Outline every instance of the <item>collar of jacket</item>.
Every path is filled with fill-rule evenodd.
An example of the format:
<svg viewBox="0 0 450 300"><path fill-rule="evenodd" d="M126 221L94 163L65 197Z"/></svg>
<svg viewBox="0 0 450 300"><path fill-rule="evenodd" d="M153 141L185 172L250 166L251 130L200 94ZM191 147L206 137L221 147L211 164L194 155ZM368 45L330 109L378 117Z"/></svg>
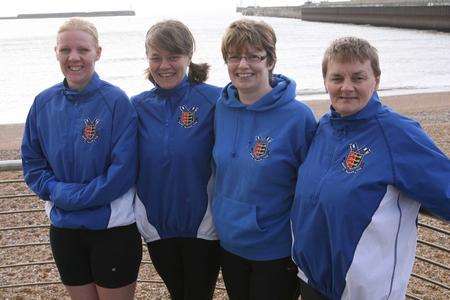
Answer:
<svg viewBox="0 0 450 300"><path fill-rule="evenodd" d="M374 92L372 96L367 104L363 109L356 113L352 115L343 117L338 114L331 105L330 107L330 120L331 124L335 127L341 127L351 125L355 125L355 123L359 123L366 120L373 118L379 111L382 106L377 92Z"/></svg>
<svg viewBox="0 0 450 300"><path fill-rule="evenodd" d="M222 93L219 100L226 106L230 108L241 109L252 111L266 111L283 105L295 99L296 93L296 83L287 77L279 74L273 76L272 90L254 103L250 105L243 104L238 98L238 92L235 86L230 83L222 89Z"/></svg>
<svg viewBox="0 0 450 300"><path fill-rule="evenodd" d="M154 92L159 96L166 98L167 97L176 96L180 96L184 91L190 84L190 83L187 76L185 75L181 82L176 86L174 88L168 89L164 89L155 84Z"/></svg>
<svg viewBox="0 0 450 300"><path fill-rule="evenodd" d="M94 72L88 84L82 91L78 91L70 89L67 83L67 79L64 79L63 84L63 94L70 100L82 100L87 98L91 95L96 92L100 85L101 81L97 73L95 72Z"/></svg>

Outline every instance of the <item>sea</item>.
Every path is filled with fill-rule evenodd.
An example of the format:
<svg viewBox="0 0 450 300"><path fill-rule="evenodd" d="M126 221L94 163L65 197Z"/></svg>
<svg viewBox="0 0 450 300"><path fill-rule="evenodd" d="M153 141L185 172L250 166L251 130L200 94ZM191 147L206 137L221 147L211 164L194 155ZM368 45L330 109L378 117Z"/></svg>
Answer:
<svg viewBox="0 0 450 300"><path fill-rule="evenodd" d="M274 73L281 73L297 81L298 99L307 101L313 99L326 99L321 72L321 62L325 49L333 39L343 36L357 36L367 39L378 49L382 71L380 89L382 95L421 93L443 91L450 91L450 33L360 25L308 22L295 19L260 17L251 17L269 23L274 29L277 35L277 61ZM44 89L63 80L54 52L57 29L66 19L14 19L0 21L0 124L23 123L35 96ZM121 17L98 17L89 19L99 29L100 43L103 49L101 59L97 62L96 69L101 78L120 87L130 96L152 88L151 83L144 78L144 71L147 66L144 44L146 32L150 26L161 19L166 19L170 16L156 18L140 15ZM196 38L196 51L192 61L200 63L205 62L211 65L208 83L223 86L229 82L226 66L222 58L220 49L221 39L226 27L234 20L243 17L237 13L207 15L191 15L177 18L188 25Z"/></svg>

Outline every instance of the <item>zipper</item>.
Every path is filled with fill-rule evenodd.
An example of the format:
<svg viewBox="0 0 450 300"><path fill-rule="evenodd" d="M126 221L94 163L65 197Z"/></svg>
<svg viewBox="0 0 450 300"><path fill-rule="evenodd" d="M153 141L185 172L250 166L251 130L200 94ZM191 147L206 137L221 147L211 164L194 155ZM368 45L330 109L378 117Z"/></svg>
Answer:
<svg viewBox="0 0 450 300"><path fill-rule="evenodd" d="M231 156L232 158L236 158L237 156L237 147L240 125L239 127L240 123L239 113L236 109L236 111L234 111L235 117L235 130L234 134L233 147L231 152Z"/></svg>
<svg viewBox="0 0 450 300"><path fill-rule="evenodd" d="M331 170L335 167L336 163L338 164L341 162L336 162L336 159L338 155L337 151L339 150L339 146L342 140L343 140L343 136L342 135L338 135L338 139L337 137L333 143L333 144L337 145L334 147L333 154L329 163L326 171L320 180L316 190L313 195L314 199L318 199L324 183L325 181L328 177Z"/></svg>
<svg viewBox="0 0 450 300"><path fill-rule="evenodd" d="M170 102L169 104L170 99L166 99L162 100L166 102L164 102L164 130L163 147L164 155L167 159L169 156L169 139L170 127L169 129L170 123L171 111Z"/></svg>

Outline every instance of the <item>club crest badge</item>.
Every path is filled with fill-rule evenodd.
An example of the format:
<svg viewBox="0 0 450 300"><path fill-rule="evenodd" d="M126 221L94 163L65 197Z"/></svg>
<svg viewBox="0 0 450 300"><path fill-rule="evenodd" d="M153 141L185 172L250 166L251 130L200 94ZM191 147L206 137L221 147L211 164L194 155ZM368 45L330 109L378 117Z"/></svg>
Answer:
<svg viewBox="0 0 450 300"><path fill-rule="evenodd" d="M198 121L197 110L198 112L198 107L187 108L186 106L180 106L179 108L181 111L181 113L178 120L178 124L185 128L189 128L195 125Z"/></svg>
<svg viewBox="0 0 450 300"><path fill-rule="evenodd" d="M96 119L90 120L89 118L84 120L84 127L82 133L83 140L87 143L91 143L95 142L98 138L99 137L97 129L97 125L99 124L100 120Z"/></svg>
<svg viewBox="0 0 450 300"><path fill-rule="evenodd" d="M349 146L350 150L349 152L346 156L342 163L342 165L347 173L355 173L360 170L361 170L364 165L364 156L370 153L370 149L366 147L359 149L358 149L356 144L350 144Z"/></svg>
<svg viewBox="0 0 450 300"><path fill-rule="evenodd" d="M257 136L253 145L250 152L251 156L255 161L259 161L264 159L268 157L270 153L270 149L269 145L272 141L272 138L268 137L262 138L264 137Z"/></svg>

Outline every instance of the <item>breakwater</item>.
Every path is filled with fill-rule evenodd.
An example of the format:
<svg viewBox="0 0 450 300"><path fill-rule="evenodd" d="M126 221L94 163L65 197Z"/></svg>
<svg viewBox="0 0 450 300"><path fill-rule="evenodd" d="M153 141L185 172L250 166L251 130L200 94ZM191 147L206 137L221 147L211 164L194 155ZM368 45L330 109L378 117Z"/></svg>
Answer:
<svg viewBox="0 0 450 300"><path fill-rule="evenodd" d="M450 4L422 5L396 5L391 3L384 5L366 4L362 5L352 4L305 5L301 6L269 7L253 7L241 8L240 12L244 15L297 18L306 21L331 22L338 23L367 24L377 26L383 26L418 29L434 30L450 32Z"/></svg>
<svg viewBox="0 0 450 300"><path fill-rule="evenodd" d="M135 16L135 11L131 10L121 10L119 11L104 11L82 12L75 12L53 13L47 13L25 14L18 14L17 16L7 17L0 17L0 19L26 19L49 18L59 18L82 17L96 17L119 16Z"/></svg>

